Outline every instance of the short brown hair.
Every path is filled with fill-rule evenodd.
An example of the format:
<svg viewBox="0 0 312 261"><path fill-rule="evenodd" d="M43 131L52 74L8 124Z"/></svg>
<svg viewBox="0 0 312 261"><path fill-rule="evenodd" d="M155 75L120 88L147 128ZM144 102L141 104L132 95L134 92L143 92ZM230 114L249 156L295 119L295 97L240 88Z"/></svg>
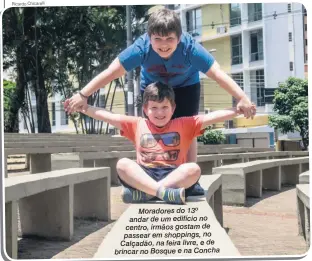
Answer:
<svg viewBox="0 0 312 261"><path fill-rule="evenodd" d="M176 33L176 34L179 39L182 33L182 28L180 19L177 13L176 13L172 10L164 8L162 8L152 13L148 21L148 25L147 30L149 36L151 37L152 34L156 34L163 37L168 35L173 32Z"/></svg>
<svg viewBox="0 0 312 261"><path fill-rule="evenodd" d="M147 105L149 101L161 102L166 98L168 99L172 106L175 106L175 94L173 88L160 82L157 82L150 84L145 88L143 96L143 106L145 106Z"/></svg>

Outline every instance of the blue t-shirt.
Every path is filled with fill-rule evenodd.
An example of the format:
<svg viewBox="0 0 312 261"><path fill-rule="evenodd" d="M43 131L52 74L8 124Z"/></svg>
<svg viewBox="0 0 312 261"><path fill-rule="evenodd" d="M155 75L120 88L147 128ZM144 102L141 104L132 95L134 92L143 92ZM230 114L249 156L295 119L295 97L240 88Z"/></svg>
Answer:
<svg viewBox="0 0 312 261"><path fill-rule="evenodd" d="M212 55L190 35L187 33L182 33L180 42L171 57L167 60L160 57L152 48L148 34L146 33L141 36L129 47L119 54L118 58L125 69L127 71L131 70L141 65L141 90L144 90L147 85L154 82L159 81L175 88L182 87L198 83L199 81L199 71L205 73L209 70L215 60Z"/></svg>

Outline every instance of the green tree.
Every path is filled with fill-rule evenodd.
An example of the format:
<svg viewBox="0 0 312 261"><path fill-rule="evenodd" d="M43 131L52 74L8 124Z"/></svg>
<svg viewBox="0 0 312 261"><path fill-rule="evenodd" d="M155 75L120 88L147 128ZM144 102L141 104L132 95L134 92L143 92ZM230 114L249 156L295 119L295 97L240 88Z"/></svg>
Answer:
<svg viewBox="0 0 312 261"><path fill-rule="evenodd" d="M56 92L60 93L66 98L85 86L89 81L110 64L120 51L126 47L126 11L124 6L107 6L105 7L74 7L12 8L5 11L3 15L3 41L4 69L15 67L16 75L16 84L17 102L13 111L19 112L23 104L27 105L24 113L29 119L33 118L30 100L30 91L34 92L36 97L38 125L38 132L51 132L51 126L49 118L47 102L48 96ZM133 26L134 39L139 32L140 25L146 21L145 12L152 6L134 6L132 10L132 16L135 26ZM87 129L85 120L78 116L84 131L95 133L94 120L88 121L89 126ZM90 97L89 103L94 104L99 102L99 91ZM34 133L34 122L30 128ZM75 124L77 117L71 117Z"/></svg>
<svg viewBox="0 0 312 261"><path fill-rule="evenodd" d="M308 109L308 80L301 79L293 77L289 77L285 83L280 83L274 94L274 98L273 100L274 106L273 110L277 113L274 115L269 116L269 125L274 128L279 130L283 133L298 131L302 139L304 149L307 149L309 142L309 132Z"/></svg>
<svg viewBox="0 0 312 261"><path fill-rule="evenodd" d="M214 130L210 128L212 127L207 127L203 135L197 138L197 139L199 142L203 142L205 144L222 144L225 142L226 138L224 134L219 130Z"/></svg>
<svg viewBox="0 0 312 261"><path fill-rule="evenodd" d="M10 81L4 80L3 83L3 95L4 123L4 132L18 132L18 115L11 109L14 108L14 103L16 100L16 92L15 94L16 88L16 84Z"/></svg>

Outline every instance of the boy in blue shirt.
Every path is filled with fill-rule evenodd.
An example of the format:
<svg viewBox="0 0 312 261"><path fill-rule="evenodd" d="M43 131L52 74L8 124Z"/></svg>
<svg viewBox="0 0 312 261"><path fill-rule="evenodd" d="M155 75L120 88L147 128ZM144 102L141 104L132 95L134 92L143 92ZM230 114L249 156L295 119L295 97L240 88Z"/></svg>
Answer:
<svg viewBox="0 0 312 261"><path fill-rule="evenodd" d="M199 110L200 90L200 85L199 72L205 73L208 77L214 80L224 89L237 99L237 110L243 114L247 118L253 118L256 112L255 106L251 102L247 96L237 84L223 71L210 53L205 49L191 36L187 33L182 31L181 22L178 15L174 11L167 9L160 9L151 15L149 19L147 32L137 39L134 43L119 54L109 67L92 80L78 93L72 96L67 104L65 109L69 113L82 110L87 108L87 98L93 93L113 80L123 76L126 72L135 68L141 65L141 93L143 94L145 88L150 84L158 81L173 87L175 94L175 98L176 108L172 118L197 115ZM196 139L194 139L188 153L188 162L196 162L197 154L197 144ZM198 187L200 191L193 194L202 194L203 190Z"/></svg>

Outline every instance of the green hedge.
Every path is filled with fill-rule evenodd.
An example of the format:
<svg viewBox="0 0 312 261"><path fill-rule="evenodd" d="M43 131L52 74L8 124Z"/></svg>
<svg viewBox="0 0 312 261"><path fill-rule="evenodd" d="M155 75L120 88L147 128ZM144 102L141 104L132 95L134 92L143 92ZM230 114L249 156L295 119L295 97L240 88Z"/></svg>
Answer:
<svg viewBox="0 0 312 261"><path fill-rule="evenodd" d="M226 138L224 134L219 130L214 130L210 128L212 127L208 127L205 131L203 135L197 138L198 142L202 142L205 144L224 144L224 143L226 140Z"/></svg>

